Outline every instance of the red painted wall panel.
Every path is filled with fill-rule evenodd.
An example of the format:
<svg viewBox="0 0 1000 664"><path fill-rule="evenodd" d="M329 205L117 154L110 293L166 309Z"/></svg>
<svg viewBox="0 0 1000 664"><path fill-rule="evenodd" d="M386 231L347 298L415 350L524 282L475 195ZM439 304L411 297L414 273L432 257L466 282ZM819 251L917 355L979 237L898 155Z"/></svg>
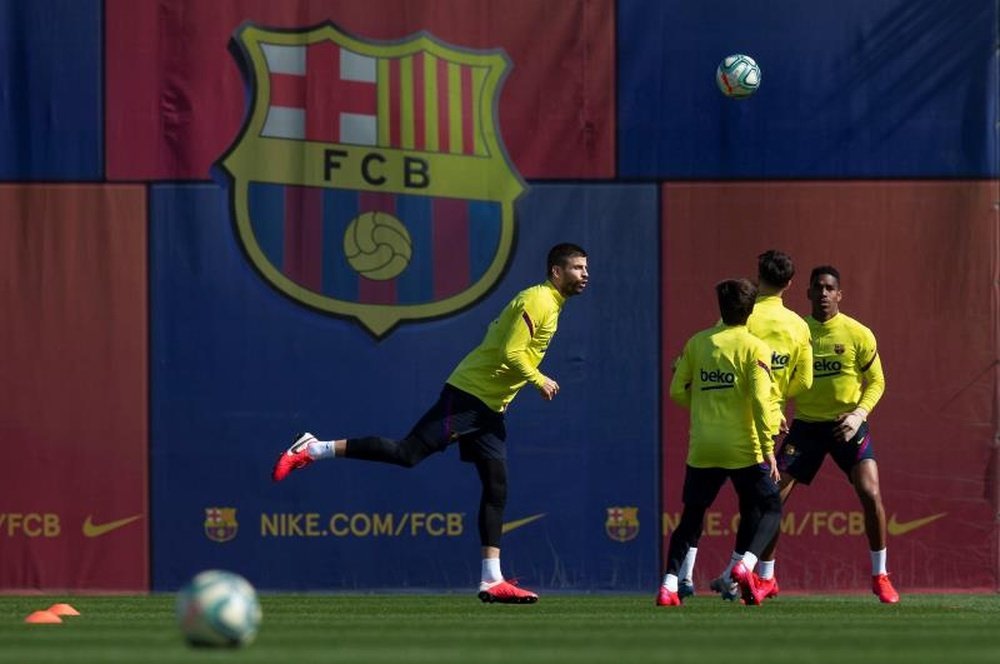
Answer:
<svg viewBox="0 0 1000 664"><path fill-rule="evenodd" d="M997 530L994 522L996 473L993 444L997 419L997 240L996 183L971 181L925 182L759 182L671 184L663 185L663 371L667 385L670 363L690 334L713 323L718 316L712 287L720 278L755 275L757 253L776 247L792 254L798 272L785 298L786 305L805 315L810 310L805 294L810 268L831 263L841 269L844 298L840 309L874 329L887 378L887 391L870 418L890 526L889 567L902 590L918 587L996 588ZM839 470L829 459L812 486L797 488L786 507L784 531L778 554L778 576L787 590L867 589L870 567L857 498ZM671 404L664 388L664 510L668 527L680 507L687 425L686 412ZM703 584L717 574L732 548L731 517L737 512L730 490L716 507L700 548L698 566Z"/></svg>
<svg viewBox="0 0 1000 664"><path fill-rule="evenodd" d="M0 308L5 314L0 330L0 445L9 452L0 468L0 589L148 590L147 479L147 361L146 206L144 188L128 186L0 186Z"/></svg>
<svg viewBox="0 0 1000 664"><path fill-rule="evenodd" d="M226 44L236 28L247 19L274 28L303 28L329 20L363 40L399 40L423 29L449 44L470 49L504 49L514 65L500 92L499 117L501 137L522 176L529 178L608 178L614 175L614 14L611 0L540 2L536 0L433 0L312 1L230 0L167 3L107 0L106 133L108 179L115 180L160 179L208 179L210 166L236 138L246 109L243 80Z"/></svg>

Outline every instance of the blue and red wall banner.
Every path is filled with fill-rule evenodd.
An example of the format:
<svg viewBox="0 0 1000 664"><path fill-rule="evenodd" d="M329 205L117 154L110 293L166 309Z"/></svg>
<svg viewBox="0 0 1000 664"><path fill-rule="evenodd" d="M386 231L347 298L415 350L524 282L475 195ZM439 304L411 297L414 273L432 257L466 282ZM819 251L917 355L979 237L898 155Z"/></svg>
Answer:
<svg viewBox="0 0 1000 664"><path fill-rule="evenodd" d="M514 293L544 279L548 247L569 240L589 251L590 286L567 304L542 369L563 387L552 403L526 388L507 413L510 483L503 548L504 572L539 590L650 591L661 573L663 547L677 523L687 437L687 416L665 396L672 362L687 337L717 320L712 287L721 278L754 275L756 255L769 247L789 251L799 267L785 304L804 315L807 271L828 262L843 272L844 311L874 329L888 389L870 418L889 521L889 566L900 589L1000 588L997 465L1000 253L997 8L991 0L813 4L782 2L748 11L732 0L705 5L677 0L308 0L156 0L0 0L0 306L8 314L0 330L0 443L7 459L0 475L0 591L170 591L204 567L232 568L267 590L469 589L478 581L478 480L452 449L411 470L340 459L319 463L275 485L268 476L275 458L301 430L325 439L370 434L400 438L435 399L446 377ZM781 588L800 591L862 589L869 570L860 507L845 479L831 465L810 488L797 489L782 518ZM736 509L727 489L707 518L696 582L702 586L729 557ZM764 78L754 97L738 101L720 95L713 77L719 60L738 51L757 58Z"/></svg>

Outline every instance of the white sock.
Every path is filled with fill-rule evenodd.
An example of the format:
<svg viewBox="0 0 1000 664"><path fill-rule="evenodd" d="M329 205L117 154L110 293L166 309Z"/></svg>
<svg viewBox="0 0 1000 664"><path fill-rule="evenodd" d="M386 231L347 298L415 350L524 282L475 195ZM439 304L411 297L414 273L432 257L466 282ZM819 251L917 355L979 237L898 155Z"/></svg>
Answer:
<svg viewBox="0 0 1000 664"><path fill-rule="evenodd" d="M774 575L774 560L760 560L758 563L758 576L762 579L771 579Z"/></svg>
<svg viewBox="0 0 1000 664"><path fill-rule="evenodd" d="M481 575L481 582L486 584L502 581L504 577L501 572L500 563L500 558L485 558L482 560Z"/></svg>
<svg viewBox="0 0 1000 664"><path fill-rule="evenodd" d="M698 550L697 547L690 547L681 565L677 577L688 582L692 582L692 576Z"/></svg>
<svg viewBox="0 0 1000 664"><path fill-rule="evenodd" d="M882 574L887 574L887 549L883 549L879 551L870 551L872 570L872 575L875 576Z"/></svg>
<svg viewBox="0 0 1000 664"><path fill-rule="evenodd" d="M741 562L742 562L748 571L753 571L754 568L758 560L757 556L751 552L748 551L743 554Z"/></svg>
<svg viewBox="0 0 1000 664"><path fill-rule="evenodd" d="M744 555L734 552L731 553L731 558L721 577L728 583L732 583L731 574L732 569L737 563L742 561Z"/></svg>
<svg viewBox="0 0 1000 664"><path fill-rule="evenodd" d="M663 587L672 592L677 592L678 588L678 575L667 573L664 578L662 584Z"/></svg>
<svg viewBox="0 0 1000 664"><path fill-rule="evenodd" d="M309 456L314 460L329 458L334 458L335 456L334 441L321 441L317 440L308 444L307 449Z"/></svg>

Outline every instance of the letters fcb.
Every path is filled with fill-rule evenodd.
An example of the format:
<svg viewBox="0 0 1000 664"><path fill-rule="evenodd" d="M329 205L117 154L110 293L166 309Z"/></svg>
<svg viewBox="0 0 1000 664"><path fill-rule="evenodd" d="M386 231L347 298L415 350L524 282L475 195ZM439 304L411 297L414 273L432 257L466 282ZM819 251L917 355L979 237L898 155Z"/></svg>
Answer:
<svg viewBox="0 0 1000 664"><path fill-rule="evenodd" d="M424 32L398 42L375 42L351 35L328 23L299 30L270 29L247 22L236 31L233 40L248 87L249 113L238 137L216 164L228 181L234 227L245 254L261 276L282 293L312 309L354 319L376 337L387 335L400 321L444 317L472 305L492 289L510 258L514 236L513 204L526 188L501 143L496 102L511 63L502 51L478 51L445 44ZM392 269L358 258L356 248L389 255Z"/></svg>

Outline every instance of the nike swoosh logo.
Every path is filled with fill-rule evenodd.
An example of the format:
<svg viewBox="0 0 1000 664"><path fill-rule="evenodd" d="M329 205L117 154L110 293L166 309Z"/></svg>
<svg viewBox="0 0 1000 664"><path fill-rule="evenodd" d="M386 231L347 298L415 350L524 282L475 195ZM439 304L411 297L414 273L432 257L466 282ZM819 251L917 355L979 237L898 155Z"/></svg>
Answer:
<svg viewBox="0 0 1000 664"><path fill-rule="evenodd" d="M926 517L900 523L896 519L895 512L890 518L887 526L887 530L890 535L897 536L902 535L929 524L945 516L948 513L940 513Z"/></svg>
<svg viewBox="0 0 1000 664"><path fill-rule="evenodd" d="M502 535L538 520L546 516L546 513L542 513L505 523L502 526Z"/></svg>
<svg viewBox="0 0 1000 664"><path fill-rule="evenodd" d="M144 514L139 514L132 516L101 524L94 524L92 521L92 516L88 515L82 526L83 535L89 538L98 537L129 524L141 518Z"/></svg>

